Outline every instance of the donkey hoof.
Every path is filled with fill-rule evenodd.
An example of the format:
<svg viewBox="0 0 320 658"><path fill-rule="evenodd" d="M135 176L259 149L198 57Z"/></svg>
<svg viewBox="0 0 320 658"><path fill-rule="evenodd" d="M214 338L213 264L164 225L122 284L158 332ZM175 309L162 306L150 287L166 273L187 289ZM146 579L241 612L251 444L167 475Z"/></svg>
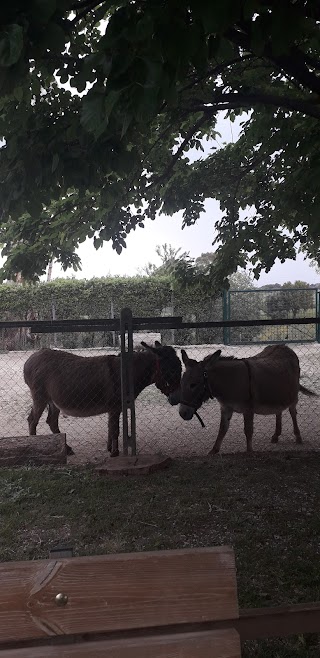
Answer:
<svg viewBox="0 0 320 658"><path fill-rule="evenodd" d="M113 450L111 451L111 455L109 456L113 457L111 458L119 456L119 450L117 449L118 450Z"/></svg>
<svg viewBox="0 0 320 658"><path fill-rule="evenodd" d="M68 445L66 447L67 456L68 455L70 456L75 454L72 448Z"/></svg>
<svg viewBox="0 0 320 658"><path fill-rule="evenodd" d="M219 453L219 450L215 448L213 448L209 451L208 456L213 456Z"/></svg>
<svg viewBox="0 0 320 658"><path fill-rule="evenodd" d="M303 443L302 438L303 437L299 436L297 437L296 438L296 443L300 445Z"/></svg>
<svg viewBox="0 0 320 658"><path fill-rule="evenodd" d="M277 436L273 436L271 440L271 443L274 444L278 443L279 439L279 437Z"/></svg>

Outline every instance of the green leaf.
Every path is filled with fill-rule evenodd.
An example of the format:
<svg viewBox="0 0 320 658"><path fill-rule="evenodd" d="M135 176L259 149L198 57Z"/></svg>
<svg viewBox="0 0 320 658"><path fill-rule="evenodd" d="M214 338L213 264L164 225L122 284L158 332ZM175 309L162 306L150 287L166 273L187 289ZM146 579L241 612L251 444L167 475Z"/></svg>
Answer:
<svg viewBox="0 0 320 658"><path fill-rule="evenodd" d="M93 134L98 138L104 131L108 122L105 112L105 97L103 93L97 92L90 92L83 100L81 116L81 124L88 132Z"/></svg>
<svg viewBox="0 0 320 658"><path fill-rule="evenodd" d="M70 83L71 86L76 88L79 93L83 92L86 89L87 85L87 77L84 72L82 72L75 77L71 78Z"/></svg>
<svg viewBox="0 0 320 658"><path fill-rule="evenodd" d="M56 12L57 4L56 0L31 0L30 4L32 13L35 15L36 20L47 23L51 16Z"/></svg>
<svg viewBox="0 0 320 658"><path fill-rule="evenodd" d="M19 59L23 48L23 28L17 24L11 24L5 29L1 30L0 35L0 66L9 67L16 63Z"/></svg>
<svg viewBox="0 0 320 658"><path fill-rule="evenodd" d="M218 54L221 58L227 61L233 59L235 54L234 50L234 46L232 44L229 40L225 38L221 38L219 43Z"/></svg>
<svg viewBox="0 0 320 658"><path fill-rule="evenodd" d="M62 69L62 72L57 74L57 77L59 77L60 81L61 84L63 85L67 83L69 79L69 74L67 69Z"/></svg>
<svg viewBox="0 0 320 658"><path fill-rule="evenodd" d="M15 88L13 94L16 99L19 103L22 101L24 93L23 88L22 86L19 86Z"/></svg>
<svg viewBox="0 0 320 658"><path fill-rule="evenodd" d="M260 4L259 0L244 0L243 11L243 15L245 20L248 20L252 18L255 13L260 9Z"/></svg>
<svg viewBox="0 0 320 658"><path fill-rule="evenodd" d="M134 33L134 41L142 41L146 38L152 36L154 29L154 22L153 17L149 14L145 13L145 14L137 23Z"/></svg>
<svg viewBox="0 0 320 658"><path fill-rule="evenodd" d="M52 22L47 26L43 38L43 40L48 50L56 53L60 53L64 51L65 45L68 39L68 36L61 26L56 23Z"/></svg>
<svg viewBox="0 0 320 658"><path fill-rule="evenodd" d="M131 114L127 113L123 121L121 133L121 141L126 134L133 117L132 116Z"/></svg>
<svg viewBox="0 0 320 658"><path fill-rule="evenodd" d="M263 54L265 46L268 36L266 32L263 28L263 26L259 16L252 24L250 45L254 53L259 56Z"/></svg>
<svg viewBox="0 0 320 658"><path fill-rule="evenodd" d="M102 247L104 240L100 238L95 236L93 240L94 246L97 250Z"/></svg>
<svg viewBox="0 0 320 658"><path fill-rule="evenodd" d="M107 116L109 117L115 105L119 99L122 93L118 90L112 90L106 93L104 104L104 109Z"/></svg>
<svg viewBox="0 0 320 658"><path fill-rule="evenodd" d="M52 162L52 166L51 168L52 174L57 168L59 163L59 159L60 159L58 154L56 152L53 156Z"/></svg>
<svg viewBox="0 0 320 658"><path fill-rule="evenodd" d="M145 81L142 85L142 87L147 89L152 88L159 85L162 77L163 65L161 61L153 60L149 58L144 57L143 60L146 68L146 72Z"/></svg>
<svg viewBox="0 0 320 658"><path fill-rule="evenodd" d="M213 2L209 2L206 0L196 0L196 9L201 18L205 31L208 34L212 33L219 34L223 33L240 15L241 3L230 0L216 0Z"/></svg>

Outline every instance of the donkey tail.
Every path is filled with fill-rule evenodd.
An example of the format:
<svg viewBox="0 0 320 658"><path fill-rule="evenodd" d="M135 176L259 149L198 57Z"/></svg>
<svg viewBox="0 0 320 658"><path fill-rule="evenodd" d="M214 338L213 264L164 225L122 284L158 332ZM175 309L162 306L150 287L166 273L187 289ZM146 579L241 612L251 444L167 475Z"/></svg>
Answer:
<svg viewBox="0 0 320 658"><path fill-rule="evenodd" d="M304 394L307 396L314 396L318 397L318 394L314 392L300 384L299 386L299 390Z"/></svg>

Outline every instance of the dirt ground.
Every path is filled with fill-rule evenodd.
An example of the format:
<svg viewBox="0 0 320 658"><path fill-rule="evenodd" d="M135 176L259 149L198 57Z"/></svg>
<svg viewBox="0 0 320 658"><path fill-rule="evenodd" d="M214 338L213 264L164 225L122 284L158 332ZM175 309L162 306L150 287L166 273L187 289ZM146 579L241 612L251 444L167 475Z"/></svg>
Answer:
<svg viewBox="0 0 320 658"><path fill-rule="evenodd" d="M206 428L202 428L196 418L188 422L182 420L179 415L177 406L172 408L153 384L143 391L136 402L137 443L138 452L149 453L163 453L173 456L205 455L212 446L218 430L219 422L219 404L215 401L209 401L200 411ZM0 354L0 431L2 437L28 435L27 418L31 403L29 391L23 380L23 364L31 352L9 352ZM295 445L289 412L283 413L283 434L278 445L271 445L270 440L274 430L275 417L255 416L254 449L258 451L269 450L275 451L293 449L320 449L320 399L304 397L301 393L298 408L299 415L298 419L304 443L301 447ZM102 415L97 417L83 418L60 418L60 430L66 433L68 443L74 448L76 455L70 459L70 463L101 462L106 458L107 415ZM320 377L318 371L320 348L318 343L291 345L299 357L301 369L301 383L320 394ZM221 347L224 355L232 355L243 357L255 354L261 350L262 346L233 346L203 345L186 347L188 355L199 360ZM234 414L221 451L229 453L245 450L242 415ZM48 434L48 427L45 421L45 413L38 424L38 434ZM113 353L108 349L76 351L82 355Z"/></svg>

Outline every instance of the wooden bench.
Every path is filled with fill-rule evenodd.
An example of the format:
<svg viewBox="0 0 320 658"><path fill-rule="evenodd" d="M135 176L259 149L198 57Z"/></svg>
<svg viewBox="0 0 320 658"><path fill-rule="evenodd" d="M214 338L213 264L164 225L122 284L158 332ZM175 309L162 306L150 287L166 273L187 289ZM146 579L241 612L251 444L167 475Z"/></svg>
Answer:
<svg viewBox="0 0 320 658"><path fill-rule="evenodd" d="M230 624L239 617L234 552L228 547L205 549L183 550L75 558L56 558L48 560L0 563L0 658L74 658L199 658L241 658L240 637L233 627L219 629L219 625Z"/></svg>

